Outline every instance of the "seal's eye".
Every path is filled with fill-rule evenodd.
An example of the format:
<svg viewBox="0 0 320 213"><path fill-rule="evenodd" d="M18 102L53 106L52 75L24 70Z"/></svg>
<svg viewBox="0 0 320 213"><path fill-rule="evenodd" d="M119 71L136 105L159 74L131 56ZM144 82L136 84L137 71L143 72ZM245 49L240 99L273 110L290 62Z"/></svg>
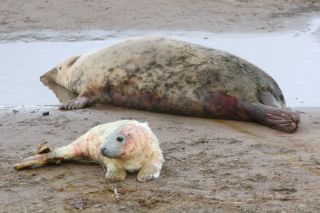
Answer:
<svg viewBox="0 0 320 213"><path fill-rule="evenodd" d="M124 140L124 138L122 137L118 137L115 139L119 142L123 142Z"/></svg>

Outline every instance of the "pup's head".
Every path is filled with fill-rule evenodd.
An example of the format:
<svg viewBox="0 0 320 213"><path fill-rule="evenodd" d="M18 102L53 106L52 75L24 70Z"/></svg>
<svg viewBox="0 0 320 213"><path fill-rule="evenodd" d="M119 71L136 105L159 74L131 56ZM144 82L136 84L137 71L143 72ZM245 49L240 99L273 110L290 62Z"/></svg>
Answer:
<svg viewBox="0 0 320 213"><path fill-rule="evenodd" d="M134 157L140 157L141 154L145 155L151 152L152 143L156 138L150 129L147 124L137 123L139 124L132 124L124 125L120 127L110 135L102 145L101 150L101 154L106 157L114 159L126 159Z"/></svg>
<svg viewBox="0 0 320 213"><path fill-rule="evenodd" d="M40 77L40 79L44 84L52 82L52 83L56 83L62 86L66 87L66 82L63 81L63 79L66 79L70 74L72 65L78 60L80 56L75 56L70 58L69 58L56 66Z"/></svg>

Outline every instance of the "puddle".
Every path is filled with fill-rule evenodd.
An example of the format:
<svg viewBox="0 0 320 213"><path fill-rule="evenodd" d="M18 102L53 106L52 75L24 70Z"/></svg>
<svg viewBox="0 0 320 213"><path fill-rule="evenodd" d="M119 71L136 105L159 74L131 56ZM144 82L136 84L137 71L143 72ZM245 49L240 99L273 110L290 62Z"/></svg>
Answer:
<svg viewBox="0 0 320 213"><path fill-rule="evenodd" d="M227 51L243 58L260 67L272 76L278 83L284 93L288 106L294 107L313 106L320 106L320 100L319 96L320 92L320 43L319 39L320 25L320 19L316 19L309 23L305 30L290 32L258 34L219 34L204 32L167 32L163 31L149 32L141 32L131 31L114 33L103 40L63 42L52 42L54 41L43 42L36 41L28 42L0 43L0 55L1 59L0 68L0 106L37 105L52 105L59 104L59 101L52 91L46 87L40 82L39 77L48 70L61 61L73 55L77 55L100 49L118 42L132 36L149 35L154 35L165 36L199 44L210 47ZM68 99L70 95L66 95L62 100Z"/></svg>

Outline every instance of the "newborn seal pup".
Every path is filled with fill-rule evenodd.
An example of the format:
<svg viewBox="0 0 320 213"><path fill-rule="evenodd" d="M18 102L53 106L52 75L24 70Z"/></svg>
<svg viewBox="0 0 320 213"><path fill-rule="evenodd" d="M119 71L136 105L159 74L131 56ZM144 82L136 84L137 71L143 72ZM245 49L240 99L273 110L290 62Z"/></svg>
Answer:
<svg viewBox="0 0 320 213"><path fill-rule="evenodd" d="M99 51L68 59L45 74L40 78L44 82L54 82L80 95L77 98L59 107L64 110L79 109L95 103L107 103L122 106L127 106L146 110L223 119L229 119L245 121L255 121L275 129L291 133L297 129L300 120L298 114L286 108L284 97L277 83L266 73L254 65L240 58L225 52L173 39L157 37L143 37L130 39Z"/></svg>
<svg viewBox="0 0 320 213"><path fill-rule="evenodd" d="M164 160L162 152L157 138L149 127L147 123L140 123L134 120L123 120L99 125L93 128L69 145L51 150L47 153L40 153L27 158L13 167L17 170L20 170L28 167L35 166L45 165L49 163L56 163L65 160L74 160L88 158L94 161L101 163L106 166L107 170L105 176L108 181L121 181L125 179L127 175L127 172L138 172L137 180L141 182L145 182L159 177Z"/></svg>

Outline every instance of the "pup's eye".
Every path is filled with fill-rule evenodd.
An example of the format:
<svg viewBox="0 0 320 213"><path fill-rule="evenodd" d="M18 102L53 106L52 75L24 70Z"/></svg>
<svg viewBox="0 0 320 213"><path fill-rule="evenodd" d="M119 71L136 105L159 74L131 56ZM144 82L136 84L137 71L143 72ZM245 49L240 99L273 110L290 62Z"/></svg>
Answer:
<svg viewBox="0 0 320 213"><path fill-rule="evenodd" d="M119 142L123 142L124 140L124 138L122 137L118 137L115 139Z"/></svg>

